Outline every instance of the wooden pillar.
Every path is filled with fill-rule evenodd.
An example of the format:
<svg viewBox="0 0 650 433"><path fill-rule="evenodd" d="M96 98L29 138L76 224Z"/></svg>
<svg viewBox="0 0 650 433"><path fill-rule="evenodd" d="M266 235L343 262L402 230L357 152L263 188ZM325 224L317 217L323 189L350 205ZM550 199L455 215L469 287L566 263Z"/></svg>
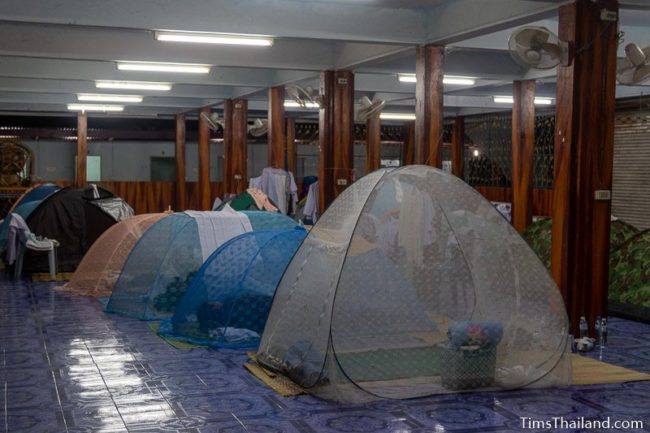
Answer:
<svg viewBox="0 0 650 433"><path fill-rule="evenodd" d="M237 194L244 191L248 188L247 167L247 157L248 115L248 100L238 99L233 101L232 106L232 183L233 193Z"/></svg>
<svg viewBox="0 0 650 433"><path fill-rule="evenodd" d="M224 149L224 172L223 176L224 188L224 194L230 194L234 193L233 178L233 167L232 130L233 128L232 123L233 103L232 99L225 99L223 106L224 108L223 113L224 125L223 129Z"/></svg>
<svg viewBox="0 0 650 433"><path fill-rule="evenodd" d="M519 233L523 233L527 226L532 223L534 154L535 136L535 81L530 79L525 81L514 81L513 86L512 135L512 189L513 193L512 204L512 224Z"/></svg>
<svg viewBox="0 0 650 433"><path fill-rule="evenodd" d="M320 75L320 93L322 100L322 105L319 111L319 160L318 164L319 190L319 208L321 215L334 198L333 187L332 154L334 130L334 88L335 84L334 71L323 71Z"/></svg>
<svg viewBox="0 0 650 433"><path fill-rule="evenodd" d="M580 315L588 317L592 333L594 317L607 314L610 220L611 203L608 197L612 187L613 142L615 111L616 59L618 23L601 20L601 13L604 9L618 13L618 2L614 0L576 0L573 4L560 7L559 13L559 37L578 49L569 65L558 67L555 143L551 272L564 297L573 330L576 334Z"/></svg>
<svg viewBox="0 0 650 433"><path fill-rule="evenodd" d="M210 130L207 121L204 120L201 114L205 113L209 115L211 111L209 107L205 107L200 110L199 120L198 143L198 156L199 160L198 169L199 197L199 210L210 210L212 205L211 201L210 180L209 176L210 172L210 150L209 146Z"/></svg>
<svg viewBox="0 0 650 433"><path fill-rule="evenodd" d="M185 162L186 125L184 114L177 114L175 120L175 129L176 133L175 142L176 182L176 204L175 209L178 211L184 211L186 208Z"/></svg>
<svg viewBox="0 0 650 433"><path fill-rule="evenodd" d="M79 112L77 118L77 128L76 169L75 185L77 188L81 188L86 184L87 174L87 153L88 149L87 142L87 113L83 112Z"/></svg>
<svg viewBox="0 0 650 433"><path fill-rule="evenodd" d="M379 113L376 113L367 119L366 126L366 174L367 174L380 168L381 164L381 123Z"/></svg>
<svg viewBox="0 0 650 433"><path fill-rule="evenodd" d="M414 146L415 138L414 140L415 128L415 122L406 122L404 126L404 135L403 154L403 158L402 165L410 165L414 164Z"/></svg>
<svg viewBox="0 0 650 433"><path fill-rule="evenodd" d="M353 182L354 166L354 147L354 74L348 70L335 71L335 89L334 100L335 104L334 115L334 147L333 151L334 199Z"/></svg>
<svg viewBox="0 0 650 433"><path fill-rule="evenodd" d="M417 48L416 53L416 110L415 133L415 163L428 165L440 168L442 164L443 120L443 86L444 64L444 46L426 45Z"/></svg>
<svg viewBox="0 0 650 433"><path fill-rule="evenodd" d="M459 116L454 119L452 130L451 148L452 168L452 174L462 179L464 174L465 153L464 142L465 129L464 128L464 117Z"/></svg>
<svg viewBox="0 0 650 433"><path fill-rule="evenodd" d="M286 118L286 136L287 170L291 172L296 176L297 174L297 158L295 138L295 119L291 118Z"/></svg>
<svg viewBox="0 0 650 433"><path fill-rule="evenodd" d="M323 106L320 110L319 117L319 141L320 145L319 170L319 208L322 213L337 196L353 181L354 110L354 76L351 71L344 70L340 71L325 71L321 73L320 92L323 98Z"/></svg>
<svg viewBox="0 0 650 433"><path fill-rule="evenodd" d="M286 135L285 124L284 99L284 86L277 86L269 89L268 94L268 165L277 168L286 169L285 164Z"/></svg>

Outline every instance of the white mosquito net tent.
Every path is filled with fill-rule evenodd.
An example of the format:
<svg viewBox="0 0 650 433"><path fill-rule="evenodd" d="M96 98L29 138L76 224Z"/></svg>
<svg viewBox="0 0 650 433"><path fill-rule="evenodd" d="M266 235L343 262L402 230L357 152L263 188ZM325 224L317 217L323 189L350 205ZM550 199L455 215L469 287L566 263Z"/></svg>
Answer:
<svg viewBox="0 0 650 433"><path fill-rule="evenodd" d="M288 267L278 287L260 343L258 359L263 366L284 374L317 396L340 401L356 402L380 398L407 398L472 389L506 389L569 384L570 366L567 350L568 323L562 297L545 268L526 243L486 199L460 179L428 166L406 166L392 171L380 170L361 178L338 197L309 233Z"/></svg>
<svg viewBox="0 0 650 433"><path fill-rule="evenodd" d="M282 214L262 211L236 212L231 209L217 212L198 212L190 211L174 214L160 220L151 226L140 239L130 253L119 277L106 307L106 311L146 320L155 320L172 317L177 304L184 294L194 275L209 256L222 244L236 236L254 230L292 228L296 226L296 222Z"/></svg>

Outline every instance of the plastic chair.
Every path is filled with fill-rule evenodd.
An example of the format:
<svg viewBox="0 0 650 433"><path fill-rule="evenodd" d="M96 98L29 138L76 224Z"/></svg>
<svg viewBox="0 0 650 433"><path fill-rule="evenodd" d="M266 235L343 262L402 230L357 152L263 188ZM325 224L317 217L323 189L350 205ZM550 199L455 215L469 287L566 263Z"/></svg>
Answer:
<svg viewBox="0 0 650 433"><path fill-rule="evenodd" d="M26 250L48 252L49 258L49 271L51 279L55 279L57 274L57 248L59 245L59 241L48 239L39 239L31 232L24 230L19 230L18 233L19 239L19 243L15 266L14 269L14 278L17 279L21 277L22 272L24 256Z"/></svg>

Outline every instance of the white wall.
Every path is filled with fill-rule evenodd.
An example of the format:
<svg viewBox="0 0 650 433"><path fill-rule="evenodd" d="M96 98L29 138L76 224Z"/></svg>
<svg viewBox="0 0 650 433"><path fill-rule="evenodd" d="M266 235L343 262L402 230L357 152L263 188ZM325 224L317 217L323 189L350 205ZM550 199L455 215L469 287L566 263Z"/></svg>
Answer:
<svg viewBox="0 0 650 433"><path fill-rule="evenodd" d="M88 141L88 154L94 156L101 156L102 172L102 180L111 181L150 181L150 157L174 157L174 143L161 141L148 142L144 141ZM40 181L53 180L74 180L75 166L76 142L72 140L68 141L60 140L33 140L22 142L34 151L34 180ZM198 144L187 142L186 147L186 181L198 181ZM220 158L223 159L223 143L210 143L210 150L211 168L210 175L211 181L222 180Z"/></svg>

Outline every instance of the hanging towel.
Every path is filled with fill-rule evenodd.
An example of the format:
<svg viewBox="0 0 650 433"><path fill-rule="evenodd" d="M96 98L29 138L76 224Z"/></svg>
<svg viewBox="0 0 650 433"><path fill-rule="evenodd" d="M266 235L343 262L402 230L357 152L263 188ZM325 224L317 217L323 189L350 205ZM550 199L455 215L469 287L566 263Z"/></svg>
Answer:
<svg viewBox="0 0 650 433"><path fill-rule="evenodd" d="M227 241L239 235L253 230L250 222L248 218L245 214L235 211L227 204L220 212L208 212L188 211L184 212L189 216L195 219L199 233L199 237L201 244L202 255L204 261L220 246Z"/></svg>
<svg viewBox="0 0 650 433"><path fill-rule="evenodd" d="M9 265L13 264L15 262L20 240L19 231L30 232L29 228L23 218L18 213L13 213L7 218L10 218L6 254L6 260Z"/></svg>
<svg viewBox="0 0 650 433"><path fill-rule="evenodd" d="M278 207L283 214L288 214L290 210L289 202L291 205L291 210L295 211L297 207L298 196L297 192L297 188L293 174L284 170L270 167L267 167L262 170L262 174L258 177L249 179L249 188L257 188L269 196L269 197Z"/></svg>
<svg viewBox="0 0 650 433"><path fill-rule="evenodd" d="M304 207L303 213L310 218L314 224L317 222L319 214L318 206L319 198L319 185L318 180L309 186L307 197Z"/></svg>

